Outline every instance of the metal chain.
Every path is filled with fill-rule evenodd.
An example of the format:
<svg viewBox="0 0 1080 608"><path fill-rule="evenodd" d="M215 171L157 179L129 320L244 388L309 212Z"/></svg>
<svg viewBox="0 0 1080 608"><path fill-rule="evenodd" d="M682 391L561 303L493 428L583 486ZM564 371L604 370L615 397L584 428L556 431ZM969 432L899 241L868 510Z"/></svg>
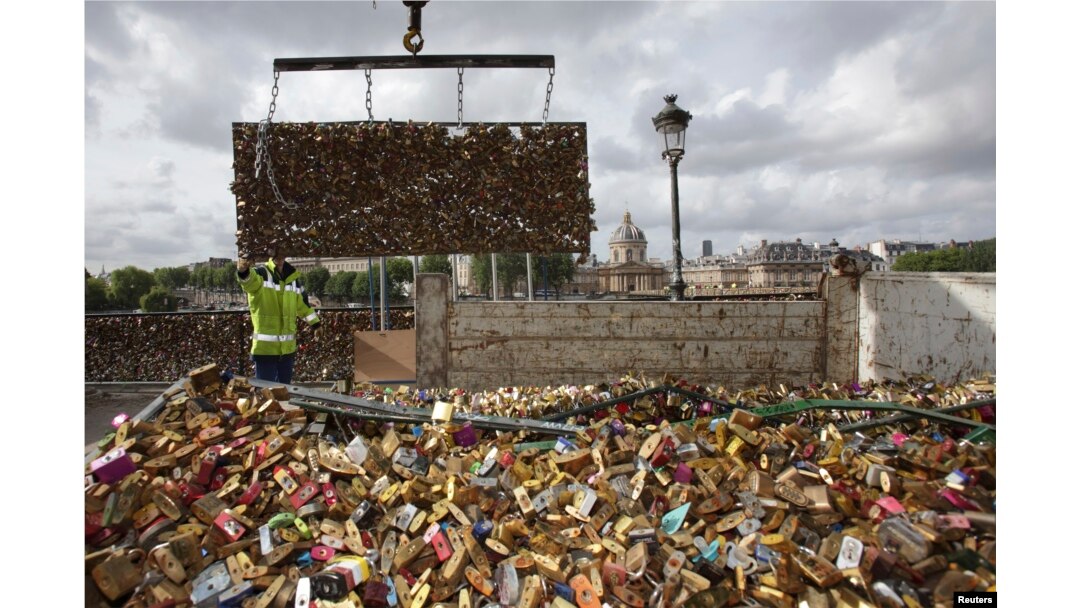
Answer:
<svg viewBox="0 0 1080 608"><path fill-rule="evenodd" d="M256 149L255 174L256 180L259 176L265 142L264 135L263 126L260 124L259 136ZM274 83L272 89L272 99L270 104L267 118L264 120L267 122L271 121L276 110L276 98L279 92L278 81L280 74L279 70L274 69Z"/></svg>
<svg viewBox="0 0 1080 608"><path fill-rule="evenodd" d="M458 76L458 109L457 114L458 122L457 129L463 129L463 76L464 68L457 68Z"/></svg>
<svg viewBox="0 0 1080 608"><path fill-rule="evenodd" d="M372 86L371 69L365 69L365 76L367 84L366 96L366 100L365 102L368 115L368 119L369 123L373 122L372 103L372 97L371 90Z"/></svg>
<svg viewBox="0 0 1080 608"><path fill-rule="evenodd" d="M549 69L549 81L547 85L545 102L542 121L545 126L548 120L550 101L553 88L553 79L555 72L554 66Z"/></svg>
<svg viewBox="0 0 1080 608"><path fill-rule="evenodd" d="M261 164L265 161L268 178L277 202L289 209L296 209L298 205L286 201L277 186L273 171L268 139L268 130L276 109L276 98L279 92L278 83L280 72L274 69L274 83L272 89L272 99L270 104L267 118L261 121L259 125L256 148L255 175L258 179Z"/></svg>

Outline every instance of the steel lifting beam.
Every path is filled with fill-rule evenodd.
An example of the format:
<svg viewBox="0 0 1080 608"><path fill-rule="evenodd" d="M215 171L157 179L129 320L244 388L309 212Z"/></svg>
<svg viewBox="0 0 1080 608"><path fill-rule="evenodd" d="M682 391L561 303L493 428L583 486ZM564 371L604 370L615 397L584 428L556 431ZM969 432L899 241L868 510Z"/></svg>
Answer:
<svg viewBox="0 0 1080 608"><path fill-rule="evenodd" d="M884 418L880 418L862 421L838 427L841 432L851 432L883 425L912 421L920 417L909 413ZM943 414L950 414L955 412L964 411L987 405L996 406L996 399L991 399L975 401L960 405L932 410L932 411ZM967 424L978 427L987 427L991 426L976 421L968 420ZM918 410L921 412L927 410Z"/></svg>
<svg viewBox="0 0 1080 608"><path fill-rule="evenodd" d="M249 378L248 382L254 387L261 388L285 387L291 396L301 397L301 403L296 403L301 407L312 400L334 404L337 408L332 412L364 418L391 420L397 422L410 422L418 424L432 421L432 409L381 403L367 399L360 398ZM506 431L524 431L556 435L574 435L586 427L564 424L550 421L482 415L462 412L453 414L451 422L457 424L471 423L475 428Z"/></svg>
<svg viewBox="0 0 1080 608"><path fill-rule="evenodd" d="M462 121L461 127L491 127L497 124L504 124L512 130L521 126L540 127L547 125L566 127L587 127L587 122L556 122L550 121L546 123L538 121L524 121L512 122L502 121L497 123L478 121ZM340 121L328 123L315 123L330 125L352 125L356 126L372 124L386 124L392 126L405 127L409 121L416 125L433 125L449 127L456 127L460 124L455 121L421 121L417 120L407 121L390 120L386 121ZM129 315L155 315L176 314L178 313L121 313ZM247 124L258 124L254 123L233 122L233 128L241 128ZM202 313L183 313L186 314L208 314L221 313L222 310ZM392 308L401 308L401 306L395 306ZM239 313L247 311L235 311Z"/></svg>
<svg viewBox="0 0 1080 608"><path fill-rule="evenodd" d="M751 409L753 413L766 419L821 409L858 411L862 410L883 411L900 411L901 415L882 419L870 420L838 427L841 432L849 432L899 422L903 422L923 418L927 418L953 425L973 427L975 429L964 438L970 441L975 442L989 441L994 442L996 438L996 426L950 415L946 412L962 411L986 405L996 405L996 399L991 399L972 402L958 406L936 410L919 409L891 402L872 402L829 400L802 400L786 402ZM675 424L693 424L703 418L693 418L672 423ZM711 421L729 418L730 412L707 419Z"/></svg>
<svg viewBox="0 0 1080 608"><path fill-rule="evenodd" d="M364 56L342 57L300 58L275 58L274 63L274 70L280 72L303 71L403 69L438 68L555 68L555 59L553 55L405 55L401 56Z"/></svg>
<svg viewBox="0 0 1080 608"><path fill-rule="evenodd" d="M165 395L175 395L180 393L184 393L184 384L187 380L187 376L175 382L163 391L155 398L142 410L131 418L143 421L150 421L158 415L167 402Z"/></svg>

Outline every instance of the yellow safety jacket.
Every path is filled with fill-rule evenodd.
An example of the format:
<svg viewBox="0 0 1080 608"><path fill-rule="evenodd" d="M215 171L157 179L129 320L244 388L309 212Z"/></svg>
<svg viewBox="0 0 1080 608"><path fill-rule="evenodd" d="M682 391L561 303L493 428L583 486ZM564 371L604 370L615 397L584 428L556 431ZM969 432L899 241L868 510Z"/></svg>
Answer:
<svg viewBox="0 0 1080 608"><path fill-rule="evenodd" d="M286 355L297 351L296 339L297 318L302 316L309 325L315 325L321 322L310 304L299 279L300 275L287 261L279 270L270 259L264 266L258 266L246 273L246 277L237 272L238 281L247 295L254 332L251 352L255 355Z"/></svg>

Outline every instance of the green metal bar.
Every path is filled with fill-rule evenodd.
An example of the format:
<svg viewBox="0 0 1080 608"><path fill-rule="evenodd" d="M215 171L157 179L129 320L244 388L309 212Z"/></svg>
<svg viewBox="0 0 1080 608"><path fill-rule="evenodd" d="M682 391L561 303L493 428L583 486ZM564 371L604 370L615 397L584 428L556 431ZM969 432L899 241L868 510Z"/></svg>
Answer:
<svg viewBox="0 0 1080 608"><path fill-rule="evenodd" d="M966 435L963 439L972 443L996 443L996 431L986 426L983 426L976 428Z"/></svg>
<svg viewBox="0 0 1080 608"><path fill-rule="evenodd" d="M554 448L558 441L543 441L539 442L531 442L515 444L513 450L517 453L533 448L543 451L554 449Z"/></svg>

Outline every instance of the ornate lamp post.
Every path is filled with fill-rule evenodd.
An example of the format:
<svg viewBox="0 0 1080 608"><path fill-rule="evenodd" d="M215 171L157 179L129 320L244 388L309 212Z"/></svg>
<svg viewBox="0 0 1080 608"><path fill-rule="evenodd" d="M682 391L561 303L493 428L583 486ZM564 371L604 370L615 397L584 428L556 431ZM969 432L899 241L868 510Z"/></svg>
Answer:
<svg viewBox="0 0 1080 608"><path fill-rule="evenodd" d="M672 301L683 301L686 287L681 270L682 265L677 166L684 153L685 132L692 115L674 104L678 95L671 94L664 97L667 104L652 121L657 132L661 137L663 148L661 159L668 159L671 176L672 230L674 265L670 288Z"/></svg>

